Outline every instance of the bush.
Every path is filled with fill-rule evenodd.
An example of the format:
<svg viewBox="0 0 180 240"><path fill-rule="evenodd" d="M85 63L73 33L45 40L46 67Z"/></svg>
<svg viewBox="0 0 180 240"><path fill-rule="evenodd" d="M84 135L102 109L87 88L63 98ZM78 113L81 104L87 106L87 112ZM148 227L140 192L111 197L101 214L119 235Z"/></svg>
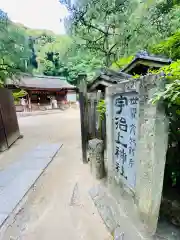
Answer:
<svg viewBox="0 0 180 240"><path fill-rule="evenodd" d="M167 80L167 83L165 87L165 90L161 92L157 92L152 100L152 103L155 103L159 101L163 101L165 108L166 113L169 119L169 133L168 148L166 158L166 164L164 180L164 189L168 188L170 185L174 187L180 188L180 158L179 154L180 148L180 59L170 65L162 68L156 72L159 73L163 71L164 76Z"/></svg>
<svg viewBox="0 0 180 240"><path fill-rule="evenodd" d="M116 70L120 69L126 66L127 65L133 60L134 56L127 56L129 57L124 57L119 59L119 60L115 62L111 65L111 69Z"/></svg>
<svg viewBox="0 0 180 240"><path fill-rule="evenodd" d="M167 39L159 44L152 46L149 50L153 53L159 55L163 55L168 57L174 60L180 59L180 31L177 32Z"/></svg>

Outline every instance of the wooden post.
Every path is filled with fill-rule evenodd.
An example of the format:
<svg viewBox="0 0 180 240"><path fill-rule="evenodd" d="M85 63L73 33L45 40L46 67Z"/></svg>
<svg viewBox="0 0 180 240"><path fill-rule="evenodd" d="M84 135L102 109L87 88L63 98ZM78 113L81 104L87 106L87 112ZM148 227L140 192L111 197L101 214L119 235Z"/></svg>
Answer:
<svg viewBox="0 0 180 240"><path fill-rule="evenodd" d="M31 113L32 108L31 110L32 107L31 104L31 91L28 91L28 109Z"/></svg>
<svg viewBox="0 0 180 240"><path fill-rule="evenodd" d="M98 91L96 95L96 99L95 110L95 117L97 125L96 128L96 137L101 139L104 140L102 137L102 122L100 118L100 113L97 112L97 106L99 102L100 101L102 96L102 92L100 91Z"/></svg>
<svg viewBox="0 0 180 240"><path fill-rule="evenodd" d="M83 74L84 75L79 75L80 84L79 85L79 97L80 109L81 127L81 132L82 150L82 157L83 163L87 163L88 162L87 158L87 154L88 138L87 129L88 125L87 120L87 87L86 78L87 76Z"/></svg>

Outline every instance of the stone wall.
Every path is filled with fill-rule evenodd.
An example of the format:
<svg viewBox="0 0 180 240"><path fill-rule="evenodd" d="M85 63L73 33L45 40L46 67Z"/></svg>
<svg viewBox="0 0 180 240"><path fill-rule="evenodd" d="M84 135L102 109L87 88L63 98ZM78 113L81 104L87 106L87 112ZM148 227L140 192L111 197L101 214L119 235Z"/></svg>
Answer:
<svg viewBox="0 0 180 240"><path fill-rule="evenodd" d="M149 102L155 92L164 88L164 80L157 77L159 76L149 75L140 79L121 82L120 84L107 88L106 95L107 113L107 162L108 184L109 189L131 220L140 233L145 236L152 236L156 230L159 213L163 183L164 171L166 156L168 136L168 122L165 116L163 107L159 102L156 106ZM135 155L135 183L133 187L130 187L128 179L131 172L127 171L126 180L117 170L115 164L115 146L114 144L115 140L114 127L115 119L113 107L115 96L126 96L122 94L131 94L137 93L138 99L137 135Z"/></svg>

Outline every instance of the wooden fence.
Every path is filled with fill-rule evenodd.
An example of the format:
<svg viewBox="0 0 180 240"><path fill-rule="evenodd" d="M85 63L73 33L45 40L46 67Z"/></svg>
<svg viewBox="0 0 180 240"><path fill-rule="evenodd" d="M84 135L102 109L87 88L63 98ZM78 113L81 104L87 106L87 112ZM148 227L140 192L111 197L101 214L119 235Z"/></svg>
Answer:
<svg viewBox="0 0 180 240"><path fill-rule="evenodd" d="M90 139L97 138L104 140L105 146L106 144L106 120L104 117L104 119L101 123L101 128L99 128L99 124L98 124L100 116L100 114L97 110L97 105L100 99L104 99L104 95L101 92L87 93L86 86L86 82L82 80L79 90L80 113L81 117L81 132L82 148L82 152L83 162L85 163L87 162L87 158L88 142Z"/></svg>

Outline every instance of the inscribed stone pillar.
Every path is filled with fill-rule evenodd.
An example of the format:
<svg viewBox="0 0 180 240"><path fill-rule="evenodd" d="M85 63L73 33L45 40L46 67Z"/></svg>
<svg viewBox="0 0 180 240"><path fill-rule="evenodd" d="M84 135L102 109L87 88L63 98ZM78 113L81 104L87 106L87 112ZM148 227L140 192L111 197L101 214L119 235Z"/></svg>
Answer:
<svg viewBox="0 0 180 240"><path fill-rule="evenodd" d="M168 122L164 112L164 107L160 104L153 105L150 100L155 92L164 87L164 82L157 76L149 75L140 79L124 81L117 85L109 87L106 92L107 119L107 143L108 165L108 184L111 191L131 219L134 224L142 234L149 235L153 235L156 230L159 213L163 183L164 171L166 157L168 134Z"/></svg>
<svg viewBox="0 0 180 240"><path fill-rule="evenodd" d="M92 175L99 179L103 178L105 176L104 159L104 151L103 140L97 139L91 139L93 140L89 140L89 146L88 148L89 152L89 156L91 171Z"/></svg>

